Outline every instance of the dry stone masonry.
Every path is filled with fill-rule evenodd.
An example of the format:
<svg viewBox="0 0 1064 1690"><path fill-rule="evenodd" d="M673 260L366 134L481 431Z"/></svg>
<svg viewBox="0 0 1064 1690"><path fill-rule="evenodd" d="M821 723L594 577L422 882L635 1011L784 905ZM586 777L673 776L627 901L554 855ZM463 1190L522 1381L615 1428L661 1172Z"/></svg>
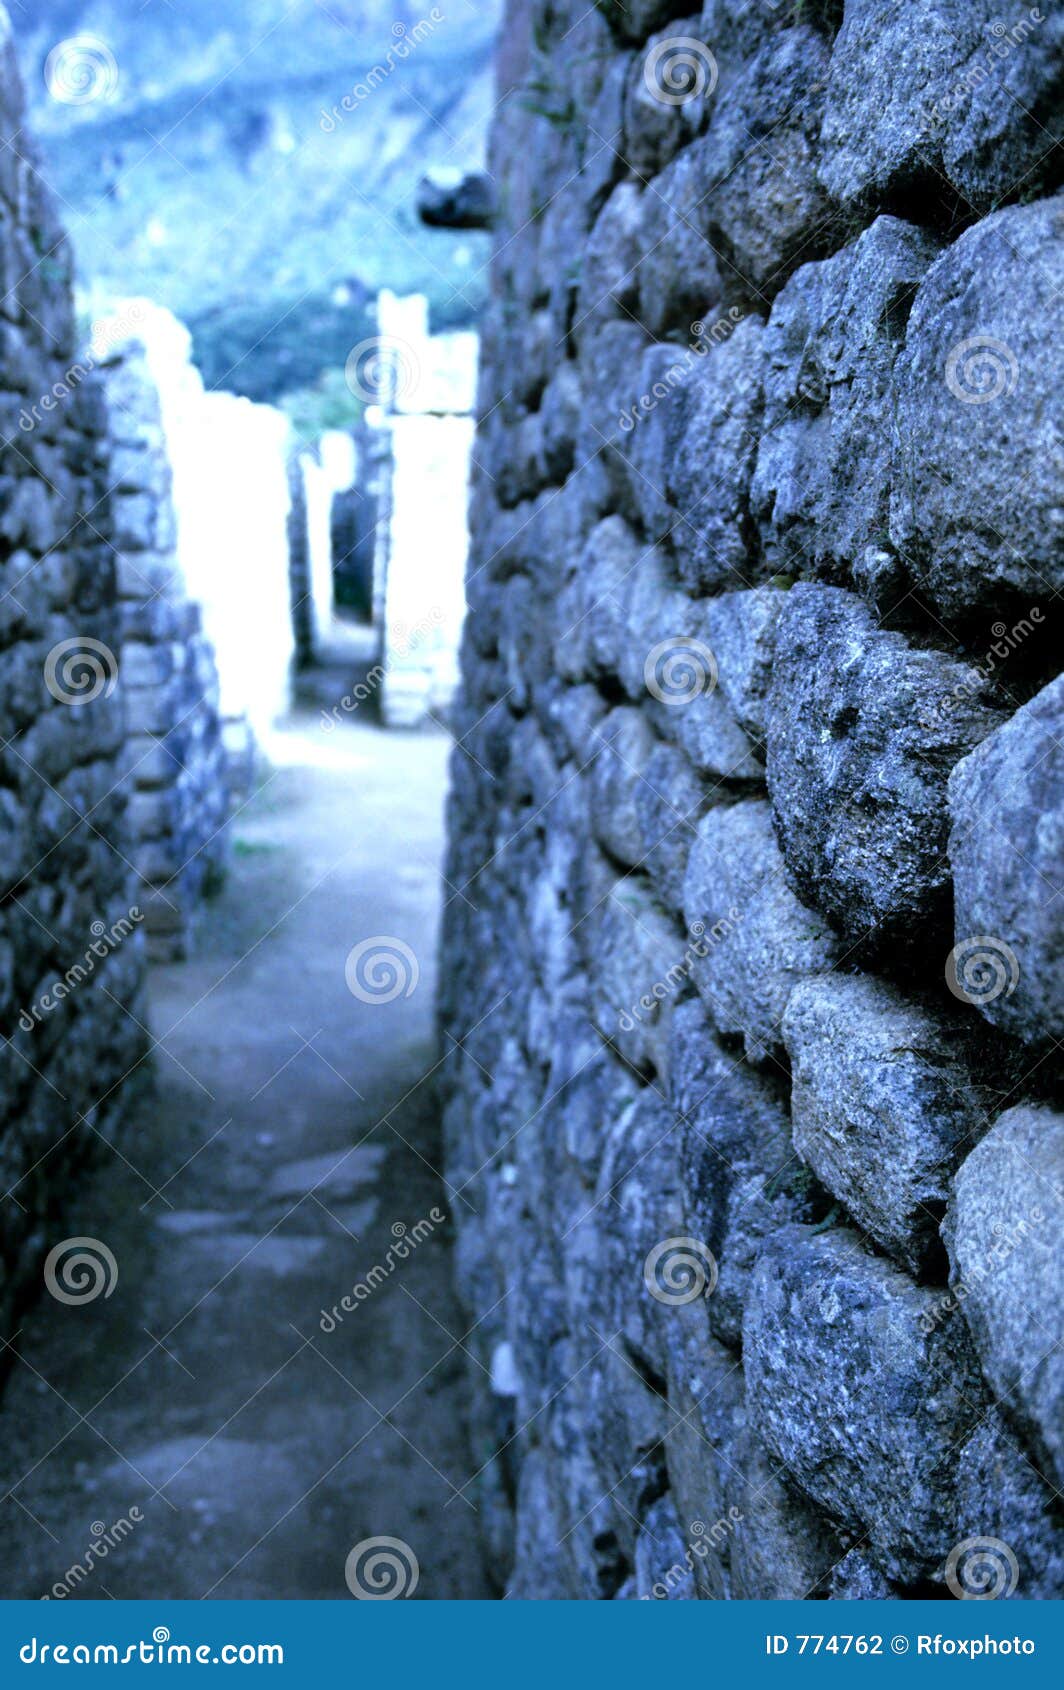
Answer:
<svg viewBox="0 0 1064 1690"><path fill-rule="evenodd" d="M78 1173L120 1135L146 1048L142 994L143 942L127 797L124 688L118 677L123 638L104 402L93 356L78 351L70 285L70 254L24 130L24 106L6 12L0 7L0 626L0 863L0 1339L10 1335L21 1301L38 1280L41 1257L55 1242L64 1193Z"/></svg>
<svg viewBox="0 0 1064 1690"><path fill-rule="evenodd" d="M230 767L230 783L237 792L250 781L257 749L268 751L274 725L289 709L294 640L289 598L289 491L286 474L290 430L282 411L221 390L205 390L202 377L191 360L191 333L172 313L147 301L117 303L119 319L137 307L136 334L143 346L146 371L157 390L172 475L172 499L177 518L177 558L187 594L202 607L203 629L216 654L222 734Z"/></svg>
<svg viewBox="0 0 1064 1690"><path fill-rule="evenodd" d="M118 318L98 324L112 447L109 468L121 618L121 670L133 787L130 814L134 838L133 859L144 885L141 900L150 955L162 961L187 956L194 924L205 894L219 885L225 871L229 806L228 773L218 708L218 684L213 648L203 634L201 605L188 597L178 556L172 475L158 394L136 326Z"/></svg>
<svg viewBox="0 0 1064 1690"><path fill-rule="evenodd" d="M1062 396L1064 8L966 0L711 0L699 14L658 0L512 0L502 29L490 170L497 212L491 307L484 326L443 949L445 1134L460 1267L477 1360L476 1496L507 1591L516 1598L822 1598L1064 1595L1060 1509L1062 1157L1058 1051L1064 1028L1064 682L1057 678L1064 557Z"/></svg>

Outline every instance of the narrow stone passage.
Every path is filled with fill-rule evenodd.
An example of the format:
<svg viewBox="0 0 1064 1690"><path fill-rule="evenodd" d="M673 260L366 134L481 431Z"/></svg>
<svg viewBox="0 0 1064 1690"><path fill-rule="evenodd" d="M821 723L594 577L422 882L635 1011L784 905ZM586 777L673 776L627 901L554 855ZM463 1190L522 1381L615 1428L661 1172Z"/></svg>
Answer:
<svg viewBox="0 0 1064 1690"><path fill-rule="evenodd" d="M101 1240L118 1265L112 1294L71 1307L47 1295L24 1318L0 1415L0 1559L7 1596L349 1598L344 1566L354 1545L377 1535L405 1540L419 1561L418 1598L488 1596L471 1504L455 1494L473 1470L465 1433L463 1324L451 1291L452 1200L439 1182L432 1009L446 746L443 736L386 736L360 717L328 731L306 710L280 736L278 769L234 823L236 872L207 913L195 962L152 971L152 1016L158 1084L120 1150L83 1188L66 1232ZM351 948L380 933L402 941L416 956L417 984L409 996L363 1002L345 982ZM372 1290L328 1331L321 1319L377 1267Z"/></svg>

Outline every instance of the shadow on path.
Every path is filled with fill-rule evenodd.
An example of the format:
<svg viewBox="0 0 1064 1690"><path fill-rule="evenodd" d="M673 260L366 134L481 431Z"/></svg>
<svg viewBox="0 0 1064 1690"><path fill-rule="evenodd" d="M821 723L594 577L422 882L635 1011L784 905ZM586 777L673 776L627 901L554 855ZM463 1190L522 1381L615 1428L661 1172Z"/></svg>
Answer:
<svg viewBox="0 0 1064 1690"><path fill-rule="evenodd" d="M0 1414L0 1575L4 1597L44 1595L95 1548L91 1575L69 1581L69 1594L84 1598L350 1598L344 1568L351 1547L374 1535L404 1539L419 1561L418 1598L488 1597L471 1502L456 1493L474 1469L466 1438L462 1318L451 1293L451 1196L440 1184L432 1012L446 742L442 737L387 735L357 720L329 732L304 715L279 736L280 766L234 824L235 854L228 889L208 908L195 961L153 971L151 1004L158 1088L137 1126L81 1195L67 1232L104 1241L119 1266L113 1294L76 1307L45 1297L25 1318ZM382 933L411 946L420 973L413 993L365 1003L347 987L344 967L353 945ZM375 1289L328 1332L320 1318L377 1267ZM394 1246L420 1228L401 1262Z"/></svg>

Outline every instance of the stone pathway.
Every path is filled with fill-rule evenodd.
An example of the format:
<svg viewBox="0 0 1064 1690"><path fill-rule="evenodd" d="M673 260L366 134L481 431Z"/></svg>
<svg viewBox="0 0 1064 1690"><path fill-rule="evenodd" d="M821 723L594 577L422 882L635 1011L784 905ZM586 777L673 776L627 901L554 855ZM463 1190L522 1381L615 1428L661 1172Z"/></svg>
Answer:
<svg viewBox="0 0 1064 1690"><path fill-rule="evenodd" d="M74 1307L46 1295L25 1317L0 1413L0 1581L3 1597L44 1595L95 1547L91 1576L69 1582L70 1595L86 1598L350 1598L344 1567L353 1546L376 1535L404 1540L418 1560L417 1598L489 1596L471 1504L455 1494L475 1466L466 1442L464 1322L451 1293L451 1200L439 1181L438 1123L429 1073L434 1063L433 1002L446 743L442 737L386 735L360 719L326 732L309 712L279 736L281 766L237 821L230 884L209 909L195 961L154 971L151 1000L159 1087L121 1149L86 1187L62 1232L102 1240L118 1264L112 1294ZM413 992L368 1002L348 988L344 967L355 944L383 933L410 945L419 975ZM376 1267L375 1288L336 1323L321 1318ZM367 955L359 990L385 992L390 980Z"/></svg>

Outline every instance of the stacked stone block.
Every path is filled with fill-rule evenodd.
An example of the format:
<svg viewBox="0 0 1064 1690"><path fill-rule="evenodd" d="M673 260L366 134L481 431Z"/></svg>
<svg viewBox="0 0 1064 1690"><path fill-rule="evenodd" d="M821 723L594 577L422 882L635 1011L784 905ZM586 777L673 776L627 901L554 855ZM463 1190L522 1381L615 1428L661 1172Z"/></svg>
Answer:
<svg viewBox="0 0 1064 1690"><path fill-rule="evenodd" d="M134 326L117 317L98 324L96 333L106 343L102 361L111 440L110 477L120 602L121 676L129 738L133 860L142 881L141 901L150 956L160 961L187 956L204 897L219 886L225 871L230 800L226 751L222 740L214 650L203 634L201 605L189 598L179 562L172 475L157 388Z"/></svg>
<svg viewBox="0 0 1064 1690"><path fill-rule="evenodd" d="M38 1285L41 1255L62 1238L62 1199L80 1170L120 1134L146 1051L141 985L143 961L127 804L124 713L118 674L121 633L111 522L106 417L92 358L78 352L71 300L70 254L24 131L24 108L7 15L0 6L0 622L0 874L0 1338L10 1336L22 1298Z"/></svg>
<svg viewBox="0 0 1064 1690"><path fill-rule="evenodd" d="M232 792L243 796L251 785L262 754L268 755L274 726L288 711L294 646L290 601L288 522L290 500L286 471L291 426L282 411L216 388L207 392L191 356L191 334L171 312L147 300L117 301L114 310L119 323L135 327L148 374L157 391L172 476L172 499L177 519L177 556L187 595L201 606L204 631L216 654L222 727Z"/></svg>
<svg viewBox="0 0 1064 1690"><path fill-rule="evenodd" d="M836 0L777 5L715 0L693 16L665 0L513 0L502 30L491 166L499 208L491 307L484 325L462 673L450 798L441 1006L448 1174L459 1233L459 1274L478 1362L474 1493L509 1593L533 1599L1059 1596L1064 1590L1059 1501L1061 1192L1058 1054L1064 1011L1064 726L1058 652L1062 556L1060 99L1064 21L1058 9Z"/></svg>

